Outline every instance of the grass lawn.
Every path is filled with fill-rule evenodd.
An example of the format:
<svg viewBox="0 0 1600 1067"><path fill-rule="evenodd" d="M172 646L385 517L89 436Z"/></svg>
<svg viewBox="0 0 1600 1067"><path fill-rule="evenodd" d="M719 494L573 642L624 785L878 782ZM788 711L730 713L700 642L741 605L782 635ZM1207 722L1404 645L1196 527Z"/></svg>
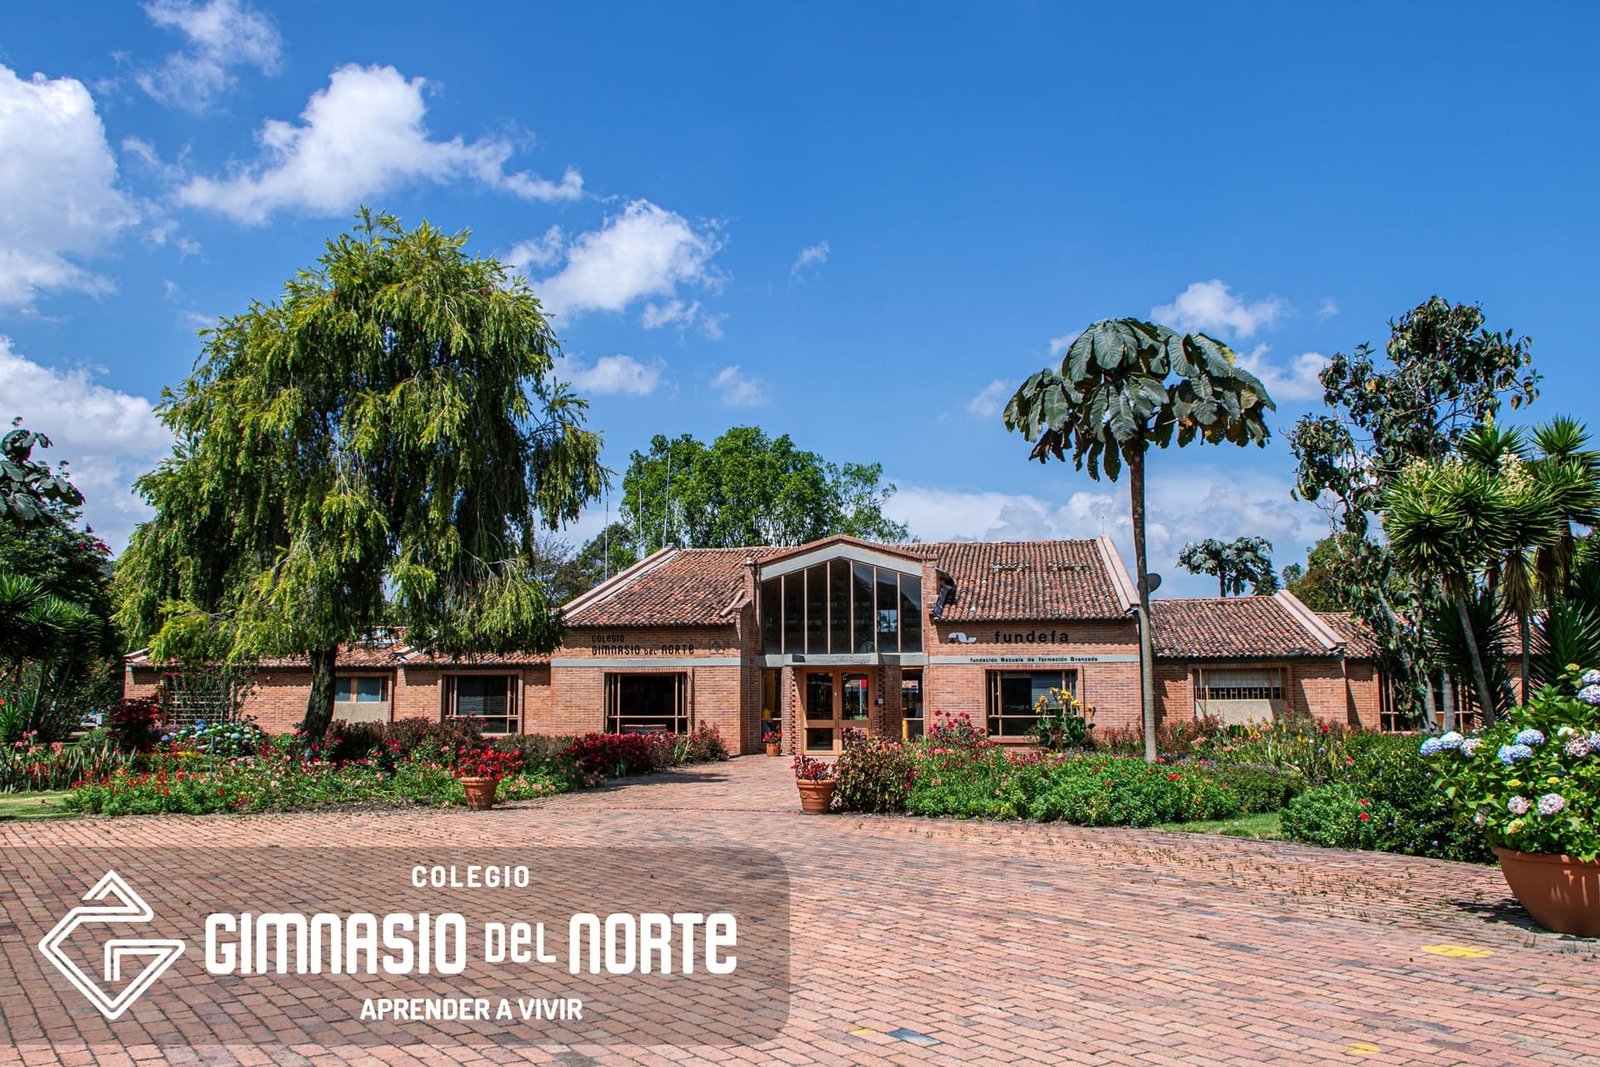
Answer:
<svg viewBox="0 0 1600 1067"><path fill-rule="evenodd" d="M19 819L39 819L69 817L74 814L63 809L60 802L67 795L67 791L42 791L38 792L9 793L0 794L0 821Z"/></svg>
<svg viewBox="0 0 1600 1067"><path fill-rule="evenodd" d="M1212 833L1221 835L1262 839L1283 839L1279 812L1270 813L1245 815L1231 819L1162 824L1158 829L1176 832L1195 833Z"/></svg>

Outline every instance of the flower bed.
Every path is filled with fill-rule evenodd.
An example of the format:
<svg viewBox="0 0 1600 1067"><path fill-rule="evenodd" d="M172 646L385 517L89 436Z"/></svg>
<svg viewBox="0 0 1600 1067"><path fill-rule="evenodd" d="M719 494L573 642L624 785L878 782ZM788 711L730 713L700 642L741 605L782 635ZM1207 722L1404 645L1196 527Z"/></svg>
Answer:
<svg viewBox="0 0 1600 1067"><path fill-rule="evenodd" d="M1298 787L1296 779L1272 768L1229 767L1203 762L1151 765L1136 757L1096 753L1018 752L985 739L960 719L934 726L923 740L909 744L850 737L838 762L836 799L840 810L965 818L1029 819L1091 825L1150 826L1161 823L1223 818L1278 809Z"/></svg>
<svg viewBox="0 0 1600 1067"><path fill-rule="evenodd" d="M602 784L609 777L643 773L687 763L728 758L714 729L687 736L589 735L579 738L521 736L485 742L470 723L403 720L385 727L335 725L328 736L312 744L299 737L258 738L253 752L235 743L249 732L230 725L169 736L162 750L79 782L64 803L73 810L110 815L133 814L292 811L351 806L458 805L466 798L457 776L495 771L501 776L499 798L503 801L533 799Z"/></svg>

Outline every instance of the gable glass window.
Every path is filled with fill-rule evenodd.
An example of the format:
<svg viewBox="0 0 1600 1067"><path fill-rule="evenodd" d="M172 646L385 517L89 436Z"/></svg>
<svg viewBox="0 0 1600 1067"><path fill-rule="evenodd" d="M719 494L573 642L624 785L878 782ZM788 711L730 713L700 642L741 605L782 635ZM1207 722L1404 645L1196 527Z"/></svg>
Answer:
<svg viewBox="0 0 1600 1067"><path fill-rule="evenodd" d="M446 678L446 714L451 717L476 719L485 736L520 733L520 719L516 698L516 675L453 675Z"/></svg>
<svg viewBox="0 0 1600 1067"><path fill-rule="evenodd" d="M1054 670L1050 671L988 671L987 730L989 736L1022 738L1031 734L1038 720L1037 703L1041 698L1049 700L1053 689L1076 695L1077 672L1073 670Z"/></svg>
<svg viewBox="0 0 1600 1067"><path fill-rule="evenodd" d="M335 680L335 701L345 703L381 703L387 700L387 679L380 676L370 677L340 677Z"/></svg>
<svg viewBox="0 0 1600 1067"><path fill-rule="evenodd" d="M762 648L768 655L821 655L918 653L922 651L921 577L846 559L834 559L760 583Z"/></svg>

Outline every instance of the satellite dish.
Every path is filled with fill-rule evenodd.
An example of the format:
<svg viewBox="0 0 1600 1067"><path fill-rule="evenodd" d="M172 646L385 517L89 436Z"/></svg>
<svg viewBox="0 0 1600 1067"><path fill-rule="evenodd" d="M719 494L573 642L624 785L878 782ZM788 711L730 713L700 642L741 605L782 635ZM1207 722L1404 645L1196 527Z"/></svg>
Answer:
<svg viewBox="0 0 1600 1067"><path fill-rule="evenodd" d="M1141 593L1152 594L1161 587L1162 580L1162 576L1158 573L1150 572L1145 578L1140 580Z"/></svg>

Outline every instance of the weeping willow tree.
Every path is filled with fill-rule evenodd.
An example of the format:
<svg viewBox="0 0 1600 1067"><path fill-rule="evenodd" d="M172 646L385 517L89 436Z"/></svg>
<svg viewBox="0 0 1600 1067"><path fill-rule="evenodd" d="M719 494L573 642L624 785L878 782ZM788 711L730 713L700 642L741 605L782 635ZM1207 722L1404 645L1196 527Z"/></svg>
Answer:
<svg viewBox="0 0 1600 1067"><path fill-rule="evenodd" d="M227 661L308 653L313 681L302 730L318 738L332 720L337 649L382 625L404 623L411 644L453 654L554 648L560 637L559 623L529 568L538 527L572 519L602 487L598 435L583 427L587 404L552 376L558 346L534 294L495 260L466 254L467 233L449 235L427 224L406 232L395 217L363 211L353 230L332 240L315 267L297 273L274 304L256 304L209 331L193 374L175 391L165 391L157 412L177 438L172 456L136 484L156 515L136 530L118 566L119 619L132 638L162 651L164 621L201 612L219 621Z"/></svg>

